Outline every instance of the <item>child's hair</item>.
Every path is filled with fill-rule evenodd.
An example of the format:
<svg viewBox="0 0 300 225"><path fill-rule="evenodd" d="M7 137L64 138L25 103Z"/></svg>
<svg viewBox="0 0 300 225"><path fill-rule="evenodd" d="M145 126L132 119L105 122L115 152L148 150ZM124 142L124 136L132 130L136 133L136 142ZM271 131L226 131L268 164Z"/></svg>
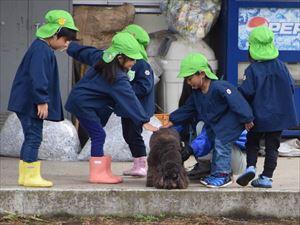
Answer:
<svg viewBox="0 0 300 225"><path fill-rule="evenodd" d="M77 40L76 37L76 35L77 31L64 27L61 27L57 32L55 35L57 35L58 40L60 37L64 37L69 41L73 41Z"/></svg>
<svg viewBox="0 0 300 225"><path fill-rule="evenodd" d="M100 60L94 67L95 70L110 84L114 83L115 80L117 75L118 70L124 71L125 73L125 70L118 60L118 56L119 56L123 57L124 61L124 63L128 61L129 60L134 60L130 58L123 54L119 54L109 63L104 62L102 58Z"/></svg>
<svg viewBox="0 0 300 225"><path fill-rule="evenodd" d="M187 79L184 79L183 87L182 90L181 95L179 101L179 106L180 108L183 104L184 106L184 104L188 98L192 93L192 88L189 84L188 86Z"/></svg>

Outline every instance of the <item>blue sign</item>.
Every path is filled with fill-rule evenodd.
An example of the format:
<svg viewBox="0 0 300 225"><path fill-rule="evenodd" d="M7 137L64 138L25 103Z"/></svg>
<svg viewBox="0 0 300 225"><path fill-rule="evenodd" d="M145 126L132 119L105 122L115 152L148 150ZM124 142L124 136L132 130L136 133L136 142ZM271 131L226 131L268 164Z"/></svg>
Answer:
<svg viewBox="0 0 300 225"><path fill-rule="evenodd" d="M300 8L248 8L239 8L238 29L238 48L241 50L248 50L248 38L249 34L253 28L259 26L263 25L267 26L274 32L275 38L275 45L279 50L300 51Z"/></svg>

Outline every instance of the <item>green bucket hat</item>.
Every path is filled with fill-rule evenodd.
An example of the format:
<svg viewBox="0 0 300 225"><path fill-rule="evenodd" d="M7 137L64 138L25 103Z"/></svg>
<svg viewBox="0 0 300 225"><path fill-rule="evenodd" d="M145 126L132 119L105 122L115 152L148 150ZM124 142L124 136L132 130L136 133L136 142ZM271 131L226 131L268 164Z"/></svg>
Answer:
<svg viewBox="0 0 300 225"><path fill-rule="evenodd" d="M103 58L103 59L106 63L110 63L118 54L123 54L130 58L135 59L142 59L143 57L140 50L140 46L136 39L130 34L126 32L120 32L113 36L112 43L110 47L104 51Z"/></svg>
<svg viewBox="0 0 300 225"><path fill-rule="evenodd" d="M253 29L249 36L249 52L251 57L255 60L263 61L268 60L270 60L278 57L279 53L277 48L275 47L274 42L274 34L268 27L264 26L260 26Z"/></svg>
<svg viewBox="0 0 300 225"><path fill-rule="evenodd" d="M36 33L36 36L40 38L48 38L53 36L59 29L59 28L64 27L77 31L79 31L79 29L75 26L73 18L69 12L62 10L51 10L50 12L49 10L45 16L45 19L46 23L39 28Z"/></svg>
<svg viewBox="0 0 300 225"><path fill-rule="evenodd" d="M205 72L206 76L211 79L214 80L218 80L218 78L210 69L208 65L208 62L205 56L199 53L189 53L181 62L180 67L180 71L178 77L179 78L183 78L188 77L194 74L199 71L201 72L201 71Z"/></svg>
<svg viewBox="0 0 300 225"><path fill-rule="evenodd" d="M127 32L134 36L135 40L136 39L140 45L141 49L141 53L146 61L148 60L148 56L146 51L146 47L147 47L150 41L150 38L148 34L141 26L135 24L131 24L129 25L123 29L123 32Z"/></svg>

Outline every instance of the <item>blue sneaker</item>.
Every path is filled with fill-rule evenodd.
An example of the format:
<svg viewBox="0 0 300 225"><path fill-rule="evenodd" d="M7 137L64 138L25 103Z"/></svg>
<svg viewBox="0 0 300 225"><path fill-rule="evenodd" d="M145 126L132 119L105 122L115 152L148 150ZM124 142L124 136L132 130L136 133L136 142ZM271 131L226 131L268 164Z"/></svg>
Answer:
<svg viewBox="0 0 300 225"><path fill-rule="evenodd" d="M256 171L255 167L253 166L251 166L247 168L244 173L239 176L236 181L236 183L242 186L247 186L249 182L253 179L254 179Z"/></svg>
<svg viewBox="0 0 300 225"><path fill-rule="evenodd" d="M205 177L201 179L200 178L200 183L206 186L210 180L214 179L214 176L212 175L210 175Z"/></svg>
<svg viewBox="0 0 300 225"><path fill-rule="evenodd" d="M273 182L271 178L264 176L260 175L259 177L251 182L251 185L254 187L268 188L272 188L272 182Z"/></svg>
<svg viewBox="0 0 300 225"><path fill-rule="evenodd" d="M229 185L233 182L230 175L228 174L229 175L221 176L214 176L213 179L208 180L207 185L205 186L212 188L214 188L225 187Z"/></svg>

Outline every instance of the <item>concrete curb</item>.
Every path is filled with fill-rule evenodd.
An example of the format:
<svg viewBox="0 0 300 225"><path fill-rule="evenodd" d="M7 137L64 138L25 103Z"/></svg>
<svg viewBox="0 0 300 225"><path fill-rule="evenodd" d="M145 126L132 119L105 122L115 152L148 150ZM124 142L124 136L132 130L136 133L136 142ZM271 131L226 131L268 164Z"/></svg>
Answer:
<svg viewBox="0 0 300 225"><path fill-rule="evenodd" d="M21 188L0 188L0 213L13 212L22 215L44 215L67 214L79 216L88 215L104 215L131 216L140 214L149 215L158 215L162 214L173 215L197 215L220 216L236 216L243 217L252 216L257 217L261 216L268 217L284 218L291 217L300 217L300 198L299 191L292 191L268 190L258 189L254 191L226 189L172 190L140 189L136 188L124 189L111 188L95 189L61 189L56 188L46 189L30 189L19 187Z"/></svg>

